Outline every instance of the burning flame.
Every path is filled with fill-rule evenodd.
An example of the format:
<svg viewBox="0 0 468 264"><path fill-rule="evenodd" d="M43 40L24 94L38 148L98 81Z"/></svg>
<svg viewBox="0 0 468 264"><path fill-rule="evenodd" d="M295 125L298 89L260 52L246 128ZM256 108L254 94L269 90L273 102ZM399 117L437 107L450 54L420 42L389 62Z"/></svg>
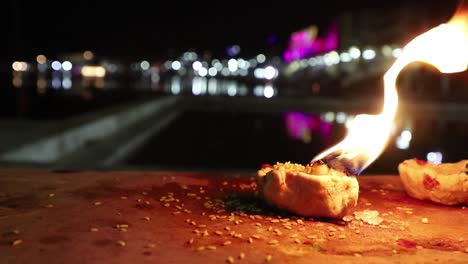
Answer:
<svg viewBox="0 0 468 264"><path fill-rule="evenodd" d="M311 161L323 160L331 167L345 170L354 174L358 174L367 167L380 155L387 143L398 105L398 96L396 86L397 78L402 69L412 62L420 61L435 66L441 73L450 73L464 71L468 64L468 5L462 4L452 18L446 24L442 24L416 37L404 47L403 52L384 75L384 101L382 113L375 115L360 114L356 116L351 125L347 136L341 142L317 155Z"/></svg>

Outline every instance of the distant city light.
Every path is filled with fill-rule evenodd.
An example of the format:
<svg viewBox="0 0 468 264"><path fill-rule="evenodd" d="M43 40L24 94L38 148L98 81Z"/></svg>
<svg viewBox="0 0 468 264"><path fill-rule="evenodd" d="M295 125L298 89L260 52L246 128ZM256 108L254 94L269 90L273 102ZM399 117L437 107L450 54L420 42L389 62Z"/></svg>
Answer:
<svg viewBox="0 0 468 264"><path fill-rule="evenodd" d="M56 71L57 71L61 70L62 66L62 64L58 61L53 61L51 65L52 69Z"/></svg>
<svg viewBox="0 0 468 264"><path fill-rule="evenodd" d="M38 64L45 64L47 61L47 59L45 55L39 54L41 55L37 55L36 60Z"/></svg>
<svg viewBox="0 0 468 264"><path fill-rule="evenodd" d="M239 54L241 50L239 45L234 45L227 47L227 50L226 51L228 55L232 57L237 55Z"/></svg>
<svg viewBox="0 0 468 264"><path fill-rule="evenodd" d="M253 68L255 68L257 65L257 60L255 59L251 59L247 62L249 62L249 66Z"/></svg>
<svg viewBox="0 0 468 264"><path fill-rule="evenodd" d="M62 81L62 85L64 89L70 89L72 86L72 80L68 77L69 78L64 78Z"/></svg>
<svg viewBox="0 0 468 264"><path fill-rule="evenodd" d="M248 74L248 70L244 69L240 69L239 72L240 75L243 76L247 76Z"/></svg>
<svg viewBox="0 0 468 264"><path fill-rule="evenodd" d="M258 54L256 57L256 61L259 63L264 63L266 60L266 58L264 54Z"/></svg>
<svg viewBox="0 0 468 264"><path fill-rule="evenodd" d="M257 68L254 70L254 74L255 78L259 79L263 79L265 76L265 70L262 68Z"/></svg>
<svg viewBox="0 0 468 264"><path fill-rule="evenodd" d="M327 112L322 115L322 119L329 123L334 122L335 118L335 113L330 111Z"/></svg>
<svg viewBox="0 0 468 264"><path fill-rule="evenodd" d="M230 59L228 62L228 68L230 72L234 72L237 71L238 67L238 63L236 59Z"/></svg>
<svg viewBox="0 0 468 264"><path fill-rule="evenodd" d="M236 84L230 84L228 88L227 87L227 92L228 96L235 96L237 93L237 88Z"/></svg>
<svg viewBox="0 0 468 264"><path fill-rule="evenodd" d="M60 88L62 83L61 82L60 78L56 77L55 76L52 80L51 84L54 89L58 89Z"/></svg>
<svg viewBox="0 0 468 264"><path fill-rule="evenodd" d="M390 57L392 54L393 49L388 45L384 45L381 50L382 54L386 57Z"/></svg>
<svg viewBox="0 0 468 264"><path fill-rule="evenodd" d="M70 71L72 68L72 63L69 61L64 61L62 64L62 69L65 71Z"/></svg>
<svg viewBox="0 0 468 264"><path fill-rule="evenodd" d="M366 60L371 60L375 58L376 56L376 52L373 50L371 49L367 49L362 52L362 58Z"/></svg>
<svg viewBox="0 0 468 264"><path fill-rule="evenodd" d="M441 164L443 159L443 154L440 152L429 152L427 155L427 161L436 164Z"/></svg>
<svg viewBox="0 0 468 264"><path fill-rule="evenodd" d="M353 46L349 48L349 52L350 56L354 59L358 59L361 55L361 53L360 49L354 46Z"/></svg>
<svg viewBox="0 0 468 264"><path fill-rule="evenodd" d="M257 85L254 87L254 91L253 92L255 96L259 97L264 95L264 89L261 85Z"/></svg>
<svg viewBox="0 0 468 264"><path fill-rule="evenodd" d="M194 71L198 71L199 69L203 67L201 62L199 61L195 61L192 63L192 67Z"/></svg>
<svg viewBox="0 0 468 264"><path fill-rule="evenodd" d="M171 64L171 68L176 71L180 70L181 66L181 63L180 62L176 60L177 61L173 61Z"/></svg>
<svg viewBox="0 0 468 264"><path fill-rule="evenodd" d="M412 134L410 130L404 130L400 133L402 134L400 135L403 140L407 141L411 141L412 137Z"/></svg>
<svg viewBox="0 0 468 264"><path fill-rule="evenodd" d="M28 64L26 62L20 61L16 61L12 63L12 68L15 72L16 71L20 72L27 71L28 67Z"/></svg>
<svg viewBox="0 0 468 264"><path fill-rule="evenodd" d="M247 87L243 85L244 86L239 87L239 95L244 96L246 96L248 93L248 89Z"/></svg>
<svg viewBox="0 0 468 264"><path fill-rule="evenodd" d="M266 84L268 85L265 85L265 87L263 91L263 94L265 98L271 98L273 97L275 92L274 91L273 87L270 84Z"/></svg>
<svg viewBox="0 0 468 264"><path fill-rule="evenodd" d="M249 62L244 60L245 59L238 59L238 67L241 69L248 69L250 65L250 63Z"/></svg>
<svg viewBox="0 0 468 264"><path fill-rule="evenodd" d="M346 113L342 112L338 112L336 115L335 119L337 123L341 124L345 123L346 119Z"/></svg>
<svg viewBox="0 0 468 264"><path fill-rule="evenodd" d="M221 74L224 76L229 76L230 72L228 68L224 68L221 70Z"/></svg>
<svg viewBox="0 0 468 264"><path fill-rule="evenodd" d="M276 75L277 74L277 70L273 67L271 66L269 66L265 68L264 73L264 78L268 79L269 80L273 79Z"/></svg>
<svg viewBox="0 0 468 264"><path fill-rule="evenodd" d="M202 77L205 77L207 75L208 71L206 68L203 67L198 70L198 74Z"/></svg>
<svg viewBox="0 0 468 264"><path fill-rule="evenodd" d="M215 95L217 92L217 80L214 78L210 78L208 82L208 87L207 89L209 94L211 95Z"/></svg>
<svg viewBox="0 0 468 264"><path fill-rule="evenodd" d="M94 53L92 51L86 50L88 51L84 51L83 54L83 58L86 60L92 60L94 57Z"/></svg>
<svg viewBox="0 0 468 264"><path fill-rule="evenodd" d="M223 64L218 61L214 63L213 62L213 66L217 71L221 71L223 68Z"/></svg>
<svg viewBox="0 0 468 264"><path fill-rule="evenodd" d="M170 87L171 93L175 95L179 94L181 91L181 81L179 77L173 77L171 80Z"/></svg>
<svg viewBox="0 0 468 264"><path fill-rule="evenodd" d="M394 50L393 48L392 55L394 58L398 58L401 54L402 53L402 49L400 48L395 48Z"/></svg>
<svg viewBox="0 0 468 264"><path fill-rule="evenodd" d="M217 75L218 70L214 67L210 67L208 70L209 77L210 76L212 76L213 77Z"/></svg>
<svg viewBox="0 0 468 264"><path fill-rule="evenodd" d="M344 52L340 54L340 60L343 62L350 62L352 59L351 55L349 53L345 52Z"/></svg>
<svg viewBox="0 0 468 264"><path fill-rule="evenodd" d="M141 69L145 71L149 69L150 65L150 63L148 61L144 60L145 61L141 61L140 65Z"/></svg>
<svg viewBox="0 0 468 264"><path fill-rule="evenodd" d="M339 54L335 51L333 51L326 53L324 56L324 60L326 65L328 66L336 64L340 62L340 58Z"/></svg>
<svg viewBox="0 0 468 264"><path fill-rule="evenodd" d="M400 134L397 138L395 144L396 142L396 147L400 149L407 149L409 148L412 137L412 134L410 130L406 129L404 130L402 130Z"/></svg>
<svg viewBox="0 0 468 264"><path fill-rule="evenodd" d="M104 67L100 66L83 66L81 70L81 74L86 77L104 77L106 73L106 71Z"/></svg>

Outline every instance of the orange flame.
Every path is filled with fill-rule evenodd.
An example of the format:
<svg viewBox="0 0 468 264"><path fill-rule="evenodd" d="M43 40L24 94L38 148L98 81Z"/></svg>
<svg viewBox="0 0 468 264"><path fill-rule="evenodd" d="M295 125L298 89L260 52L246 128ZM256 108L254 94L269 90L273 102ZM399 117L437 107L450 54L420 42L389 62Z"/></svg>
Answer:
<svg viewBox="0 0 468 264"><path fill-rule="evenodd" d="M384 101L382 113L375 115L358 114L351 124L349 131L344 140L319 154L313 158L312 162L322 159L334 167L341 167L354 174L358 174L367 167L380 155L387 143L398 105L398 96L396 86L397 78L402 69L412 62L420 61L435 66L441 73L450 73L464 71L468 64L468 5L461 4L456 14L446 24L442 24L416 37L404 47L402 53L390 68L384 75Z"/></svg>

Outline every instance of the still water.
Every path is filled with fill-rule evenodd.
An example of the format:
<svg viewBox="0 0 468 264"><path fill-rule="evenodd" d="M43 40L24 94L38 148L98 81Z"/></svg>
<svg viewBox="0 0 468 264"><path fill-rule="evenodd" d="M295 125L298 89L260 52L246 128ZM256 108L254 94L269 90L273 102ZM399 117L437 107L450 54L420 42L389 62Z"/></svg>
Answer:
<svg viewBox="0 0 468 264"><path fill-rule="evenodd" d="M2 115L53 119L82 113L117 104L133 99L155 95L181 97L184 108L180 116L131 154L123 163L128 166L155 169L188 170L257 170L261 164L290 161L304 164L309 162L315 155L342 140L346 134L349 123L362 110L348 98L327 96L326 87L320 90L308 88L301 90L296 87L280 87L273 83L242 83L231 79L199 78L182 78L175 76L156 82L143 78L123 80L106 79L103 83L90 83L72 79L64 84L65 76L54 87L53 76L43 85L37 78L23 78L18 85L2 91ZM416 157L434 162L452 162L468 158L466 150L468 129L468 118L464 114L450 116L426 114L418 115L407 114L398 116L390 140L381 155L362 174L395 174L399 163L406 159ZM306 111L298 106L300 99L318 98L310 103L310 110ZM382 98L377 96L362 104L364 108L379 105ZM332 106L325 103L331 98L335 101ZM248 105L241 98L253 99ZM335 107L349 105L348 110ZM222 98L222 101L209 101L214 98ZM206 107L210 104L217 104L216 107ZM353 93L358 97L365 93ZM191 107L195 99L197 107Z"/></svg>
<svg viewBox="0 0 468 264"><path fill-rule="evenodd" d="M343 112L329 112L315 113L297 112L267 113L237 112L210 112L194 110L186 112L161 133L149 140L149 142L129 159L128 163L135 166L154 167L166 169L239 170L257 170L262 164L289 161L305 164L320 152L338 142L346 135L346 124L354 117ZM361 174L397 174L397 164L406 159L416 157L436 162L448 162L466 158L466 138L468 122L446 122L439 120L415 119L406 121L404 127L395 127L388 144L381 156Z"/></svg>

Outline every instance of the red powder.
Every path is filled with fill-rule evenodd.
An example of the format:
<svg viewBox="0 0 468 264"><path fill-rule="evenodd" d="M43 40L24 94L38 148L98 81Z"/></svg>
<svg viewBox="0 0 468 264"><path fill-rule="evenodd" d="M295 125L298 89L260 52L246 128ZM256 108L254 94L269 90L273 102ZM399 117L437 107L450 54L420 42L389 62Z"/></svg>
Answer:
<svg viewBox="0 0 468 264"><path fill-rule="evenodd" d="M423 178L423 184L426 189L430 190L439 186L440 184L437 180L426 174L425 174Z"/></svg>
<svg viewBox="0 0 468 264"><path fill-rule="evenodd" d="M426 164L427 162L427 161L416 158L414 158L415 162L419 165L421 165L421 166Z"/></svg>
<svg viewBox="0 0 468 264"><path fill-rule="evenodd" d="M399 245L406 248L415 248L417 245L417 243L412 241L403 239L399 239L398 242Z"/></svg>

